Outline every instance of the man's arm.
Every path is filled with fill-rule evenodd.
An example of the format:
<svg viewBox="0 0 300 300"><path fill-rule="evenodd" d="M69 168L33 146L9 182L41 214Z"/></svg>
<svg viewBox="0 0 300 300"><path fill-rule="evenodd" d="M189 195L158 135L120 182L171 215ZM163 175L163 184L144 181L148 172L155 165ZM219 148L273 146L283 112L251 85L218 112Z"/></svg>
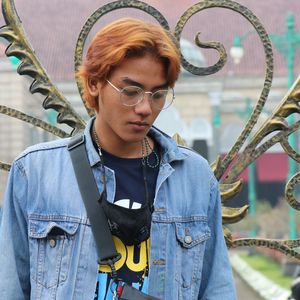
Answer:
<svg viewBox="0 0 300 300"><path fill-rule="evenodd" d="M210 204L208 216L208 224L211 231L211 238L207 241L203 264L203 272L199 298L199 300L235 300L236 298L235 288L232 273L231 266L228 257L228 251L225 242L222 229L221 206L220 194L219 192L218 183L215 178L212 178Z"/></svg>
<svg viewBox="0 0 300 300"><path fill-rule="evenodd" d="M29 257L28 242L27 217L24 213L21 204L26 205L27 184L26 175L21 166L14 163L9 174L7 188L4 200L0 229L0 299L11 300L30 299L30 272Z"/></svg>

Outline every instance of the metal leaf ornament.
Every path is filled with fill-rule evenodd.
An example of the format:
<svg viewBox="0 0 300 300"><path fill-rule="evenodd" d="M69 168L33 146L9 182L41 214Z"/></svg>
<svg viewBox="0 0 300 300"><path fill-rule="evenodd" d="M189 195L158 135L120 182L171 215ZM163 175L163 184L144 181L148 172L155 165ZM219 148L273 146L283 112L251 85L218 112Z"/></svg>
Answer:
<svg viewBox="0 0 300 300"><path fill-rule="evenodd" d="M239 222L247 215L248 205L237 208L226 207L226 201L236 195L242 189L242 182L236 179L250 164L271 147L276 144L281 144L286 153L295 161L300 162L300 155L296 153L289 143L288 136L300 128L300 120L290 125L287 121L287 117L294 113L300 113L300 76L275 110L257 131L252 131L261 113L269 94L273 76L273 55L270 39L265 29L259 20L248 8L230 0L206 0L198 2L185 11L179 19L173 32L171 32L167 21L161 13L153 7L143 2L135 0L123 0L109 3L99 8L88 18L79 35L76 46L75 57L75 72L82 61L83 51L87 36L96 22L103 16L117 9L134 8L142 11L154 17L158 23L172 34L176 42L180 45L181 34L188 20L194 15L204 10L212 8L220 8L232 10L240 14L251 23L262 43L265 55L266 69L263 88L251 115L239 137L225 157L218 157L211 167L220 183L220 187L222 202L222 211L224 234L228 247L252 246L267 247L277 250L300 261L300 254L293 249L300 246L300 240L283 240L252 238L234 239L230 231L225 225ZM0 37L4 38L10 43L6 51L7 56L15 56L22 61L17 71L21 75L28 75L34 79L29 89L31 93L39 93L46 96L41 106L45 109L51 108L58 112L57 122L66 124L72 128L73 132L84 128L85 122L53 84L38 60L33 49L28 40L16 11L13 0L2 0L2 11L5 19L6 25L0 28ZM219 59L217 63L209 67L201 68L193 65L181 54L182 66L190 73L201 76L206 76L218 72L226 63L227 56L224 46L219 42L207 42L201 41L201 36L198 32L195 37L195 43L199 48L214 49L219 52ZM43 121L6 106L0 106L0 113L30 123L59 137L65 137L69 134ZM294 187L300 180L300 173L296 173L290 180L286 186L286 199L289 205L298 211L300 206L293 194ZM0 169L9 170L10 164L0 161ZM177 134L174 138L179 145L185 143ZM76 78L79 91L82 97L82 88ZM88 114L93 115L92 111L87 108ZM249 141L245 144L248 137Z"/></svg>
<svg viewBox="0 0 300 300"><path fill-rule="evenodd" d="M28 75L34 79L29 89L31 93L39 93L45 96L45 98L42 104L43 108L47 109L51 108L58 112L57 121L59 123L64 123L75 129L84 128L85 124L82 118L74 110L71 105L57 89L52 82L44 69L41 65L31 45L27 38L21 22L18 16L15 8L14 1L8 1L2 0L2 10L6 25L0 28L0 36L6 39L10 43L6 50L6 56L14 56L21 60L21 63L16 71L21 75ZM16 114L12 117L19 118L19 114ZM39 119L35 119L36 124L35 125L39 123ZM53 132L48 128L55 136L56 132Z"/></svg>

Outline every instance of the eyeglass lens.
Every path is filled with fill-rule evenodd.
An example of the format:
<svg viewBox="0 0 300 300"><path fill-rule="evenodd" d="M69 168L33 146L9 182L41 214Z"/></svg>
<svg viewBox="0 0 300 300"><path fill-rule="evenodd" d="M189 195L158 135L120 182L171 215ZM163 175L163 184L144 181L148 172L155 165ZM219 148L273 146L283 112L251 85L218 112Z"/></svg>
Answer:
<svg viewBox="0 0 300 300"><path fill-rule="evenodd" d="M121 100L124 105L129 106L133 106L137 104L142 101L145 96L144 90L138 87L133 86L129 86L124 88L121 90ZM157 109L161 110L167 108L173 101L173 91L169 89L167 90L159 90L151 94L150 93L150 98L151 106Z"/></svg>

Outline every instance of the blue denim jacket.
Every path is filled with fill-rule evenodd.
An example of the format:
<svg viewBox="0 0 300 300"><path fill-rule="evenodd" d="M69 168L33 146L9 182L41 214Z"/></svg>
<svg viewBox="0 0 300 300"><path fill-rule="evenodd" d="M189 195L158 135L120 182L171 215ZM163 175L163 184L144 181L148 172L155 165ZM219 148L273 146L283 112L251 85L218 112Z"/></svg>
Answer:
<svg viewBox="0 0 300 300"><path fill-rule="evenodd" d="M0 234L0 299L10 300L27 299L72 299L93 300L98 273L96 245L80 194L67 148L69 138L55 141L30 147L15 160L11 169L4 203ZM174 141L153 127L149 133L160 145L162 149L161 163L157 182L151 231L150 250L149 294L164 299L183 299L232 300L236 299L231 269L223 236L221 220L221 204L219 195L218 184L207 162L193 151L177 146ZM94 175L97 180L98 188L102 191L101 171L99 167L99 156L93 146L90 134L91 120L85 131L87 152ZM115 187L114 170L106 169L108 194L108 201L114 200ZM51 234L52 228L56 228L56 235Z"/></svg>

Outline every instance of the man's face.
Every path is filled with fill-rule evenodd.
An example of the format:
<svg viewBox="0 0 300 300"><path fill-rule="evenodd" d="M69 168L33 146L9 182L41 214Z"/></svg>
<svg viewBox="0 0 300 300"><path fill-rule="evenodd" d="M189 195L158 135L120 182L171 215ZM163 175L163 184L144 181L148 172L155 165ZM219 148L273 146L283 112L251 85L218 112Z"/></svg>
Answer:
<svg viewBox="0 0 300 300"><path fill-rule="evenodd" d="M152 107L149 94L145 94L143 101L134 106L124 106L120 99L120 92L107 83L98 83L97 88L99 92L98 96L99 108L96 114L96 125L101 139L113 139L118 144L135 143L140 141L145 137L151 126L157 117L160 111ZM120 90L129 86L137 86L147 91L155 92L160 89L167 89L167 84L164 67L162 62L150 55L146 55L142 57L135 57L127 59L117 68L113 72L108 80L116 87Z"/></svg>

